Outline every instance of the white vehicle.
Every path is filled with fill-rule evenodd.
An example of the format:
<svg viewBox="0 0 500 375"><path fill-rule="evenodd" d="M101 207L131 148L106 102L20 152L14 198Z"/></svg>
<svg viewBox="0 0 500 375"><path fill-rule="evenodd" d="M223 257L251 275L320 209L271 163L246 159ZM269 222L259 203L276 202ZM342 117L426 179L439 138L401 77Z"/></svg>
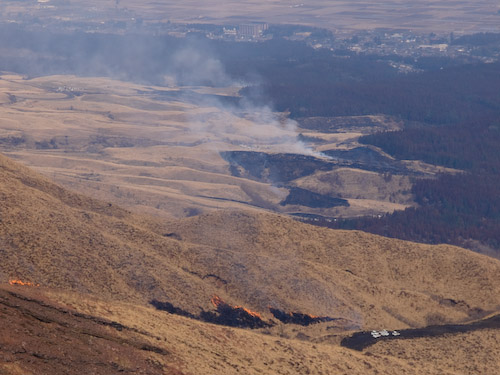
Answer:
<svg viewBox="0 0 500 375"><path fill-rule="evenodd" d="M401 334L397 331L394 330L394 331L389 332L388 330L384 329L379 331L376 330L372 330L371 332L371 336L374 338L387 337L391 335L394 336L400 336Z"/></svg>
<svg viewBox="0 0 500 375"><path fill-rule="evenodd" d="M372 337L376 338L380 338L381 336L381 334L377 331L374 330L372 331L371 332Z"/></svg>

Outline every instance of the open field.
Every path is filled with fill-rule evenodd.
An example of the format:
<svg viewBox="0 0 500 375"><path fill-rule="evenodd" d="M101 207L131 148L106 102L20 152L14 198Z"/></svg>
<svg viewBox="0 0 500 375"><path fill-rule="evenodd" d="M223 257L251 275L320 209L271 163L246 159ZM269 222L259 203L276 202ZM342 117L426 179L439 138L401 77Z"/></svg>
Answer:
<svg viewBox="0 0 500 375"><path fill-rule="evenodd" d="M310 128L302 129L296 124L265 108L251 108L246 112L224 105L214 94L227 95L229 89L151 87L99 78L78 78L70 76L55 76L27 80L17 76L3 75L0 80L0 149L5 153L29 165L65 186L94 197L116 203L135 210L165 217L183 217L216 209L241 208L256 210L270 210L282 213L307 213L328 216L348 216L389 212L412 205L410 179L403 175L351 168L343 164L344 169L333 168L332 161L317 152L357 153L364 149L368 158L376 158L381 166L394 164L391 158L371 150L361 148L356 139L361 135L376 131L396 129L401 125L389 118L378 116L337 119L342 125L324 134ZM281 205L291 187L303 188L316 194L337 196L350 202L350 207L306 206L300 204ZM264 162L261 176L252 174L253 162L231 165L221 156L221 152L246 152L253 157L291 153L283 166L271 165L270 173ZM302 155L328 167L326 171L304 172L294 159ZM415 162L407 166L396 164L404 171L432 176L439 168ZM272 168L290 171L286 181L271 179ZM193 101L193 92L201 97ZM298 141L299 132L306 141Z"/></svg>
<svg viewBox="0 0 500 375"><path fill-rule="evenodd" d="M316 0L303 2L292 0L257 1L212 0L208 1L141 1L131 0L109 1L88 1L74 0L69 3L55 0L39 3L33 0L29 2L5 1L1 9L5 18L18 13L27 11L34 15L44 18L56 18L77 21L91 18L100 19L129 19L133 17L139 17L145 20L168 20L172 22L233 24L255 21L261 21L277 24L300 24L330 29L353 30L382 28L403 29L410 29L414 31L470 33L477 32L499 32L499 4L497 0L480 0L472 2L461 0L427 1L386 0L374 2L362 1L336 1Z"/></svg>

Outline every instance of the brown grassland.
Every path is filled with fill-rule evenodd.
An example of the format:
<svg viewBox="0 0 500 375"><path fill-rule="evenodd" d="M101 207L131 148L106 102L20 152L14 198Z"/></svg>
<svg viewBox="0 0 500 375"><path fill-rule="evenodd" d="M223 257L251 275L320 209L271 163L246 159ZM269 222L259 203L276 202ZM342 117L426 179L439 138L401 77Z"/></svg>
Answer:
<svg viewBox="0 0 500 375"><path fill-rule="evenodd" d="M500 367L500 327L494 325L462 333L383 339L360 351L342 346L343 339L365 330L397 330L488 321L500 313L500 260L454 246L416 244L355 231L329 230L290 219L292 213L342 217L383 214L414 206L411 173L431 178L444 169L417 161L401 161L409 175L372 172L348 165L303 176L277 185L244 170L239 176L220 153L226 151L257 151L269 153L304 153L325 159L321 152L354 150L361 135L401 128L399 121L383 115L335 119L336 133L321 132L287 122L285 116L259 107L247 112L223 107L212 95L237 95L239 87L156 87L97 77L51 76L31 79L8 73L0 74L0 375L109 374L125 373L179 375L213 374L498 375ZM191 1L75 0L21 1L6 0L0 4L1 19L36 16L40 20L97 22L139 19L144 22L197 23L235 25L253 21L314 26L342 32L381 28L463 33L499 31L499 1L361 1ZM220 313L211 301L214 296L258 314L269 326L252 330L203 322L203 314ZM294 187L347 200L350 207L311 207L281 204ZM330 319L306 326L280 322L270 308ZM196 319L155 309L152 300L169 303ZM299 136L313 141L305 148L295 140Z"/></svg>
<svg viewBox="0 0 500 375"><path fill-rule="evenodd" d="M166 221L139 215L69 191L13 161L0 156L0 277L3 284L0 290L0 371L7 374L36 374L74 372L89 364L101 363L94 373L111 373L120 371L172 374L225 373L397 374L497 374L500 331L486 329L465 334L378 343L361 353L339 346L341 339L352 330L417 327L448 322L467 322L493 314L500 309L500 261L452 246L428 246L384 238L359 232L335 231L309 226L278 215L230 210L210 213L190 218ZM269 305L288 311L330 316L338 319L305 327L281 324L252 331L209 324L155 310L148 304L151 298L170 302L193 313L211 309L210 298L216 294L234 305L241 305L261 313L264 319L272 319L267 309ZM9 279L29 281L42 286L5 286Z"/></svg>
<svg viewBox="0 0 500 375"><path fill-rule="evenodd" d="M22 161L62 185L92 197L113 202L135 211L168 218L177 218L220 209L270 210L281 213L299 212L333 216L377 215L413 205L410 178L402 175L385 176L379 173L347 168L318 173L291 181L289 185L308 189L317 193L337 195L349 201L350 207L314 208L297 205L281 206L280 202L288 195L287 189L253 178L233 176L226 161L219 155L220 151L294 152L297 148L296 138L300 131L306 137L322 141L298 152L351 149L360 146L357 141L360 135L383 130L397 129L400 124L385 116L366 116L370 125L353 125L340 128L334 134L284 126L277 115L270 123L256 124L249 115L227 110L210 100L195 104L185 93L191 91L225 95L229 89L148 87L102 78L80 78L68 76L55 76L31 79L5 74L0 78L0 150L9 156ZM408 169L432 176L440 169L420 162L408 162ZM179 95L171 98L164 99L164 95ZM349 123L350 118L342 118L342 122ZM352 122L361 122L357 116Z"/></svg>

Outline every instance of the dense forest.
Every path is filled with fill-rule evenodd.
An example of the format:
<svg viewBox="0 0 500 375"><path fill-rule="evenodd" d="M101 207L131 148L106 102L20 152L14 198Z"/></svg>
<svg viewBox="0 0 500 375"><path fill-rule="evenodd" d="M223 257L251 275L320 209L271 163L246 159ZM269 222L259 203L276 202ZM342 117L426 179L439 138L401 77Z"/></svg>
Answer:
<svg viewBox="0 0 500 375"><path fill-rule="evenodd" d="M266 83L259 87L259 91L265 93L266 97L274 103L278 111L290 110L292 117L362 115L380 113L398 116L407 121L414 121L438 124L453 124L475 119L479 116L495 115L500 112L500 63L461 66L415 74L392 76L381 68L372 67L370 77L358 76L359 81L345 81L336 82L320 75L320 73L337 75L333 67L295 78L290 74L273 72ZM256 88L247 88L241 92L246 95Z"/></svg>
<svg viewBox="0 0 500 375"><path fill-rule="evenodd" d="M430 163L459 169L463 171L455 174L443 174L434 179L423 179L415 181L413 190L418 208L412 208L377 219L364 218L355 220L340 221L336 227L362 229L375 233L405 239L431 243L449 243L471 247L471 238L496 250L499 256L500 241L500 115L484 118L479 118L473 122L457 125L410 128L395 133L380 133L364 137L362 141L369 144L377 145L397 158L423 160Z"/></svg>
<svg viewBox="0 0 500 375"><path fill-rule="evenodd" d="M408 127L401 131L374 134L360 138L360 142L377 146L398 159L409 160L422 160L428 163L456 169L466 170L472 173L481 173L500 174L500 116L479 116L476 120L466 123L444 126L429 125L414 127Z"/></svg>
<svg viewBox="0 0 500 375"><path fill-rule="evenodd" d="M350 79L335 70L344 65L330 60L331 66L323 65L320 60L288 62L291 66L281 70L271 62L259 71L266 79L257 87L246 87L241 93L250 98L253 91L261 93L261 99L274 103L277 110L289 111L292 117L365 115L370 114L389 114L403 121L405 125L402 131L379 133L361 138L362 143L374 145L400 160L422 160L428 163L456 169L456 173L439 175L434 179L414 179L413 193L418 207L375 218L370 217L332 221L319 221L320 225L336 228L357 229L392 237L428 243L450 243L488 252L500 257L500 63L448 64L444 68L431 65L427 71L409 74L394 74L387 66L383 67L383 60L371 56L345 57L345 61L353 63ZM483 34L466 37L457 42L498 47L499 35ZM357 74L357 65L370 60L374 61L370 69L359 66L361 74ZM434 63L439 64L444 61L435 58Z"/></svg>
<svg viewBox="0 0 500 375"><path fill-rule="evenodd" d="M411 208L378 218L366 217L357 219L341 220L334 223L328 223L329 228L358 229L386 236L427 243L448 243L477 249L473 240L489 247L491 251L499 255L498 250L500 246L500 210L499 187L500 178L494 175L470 173L460 175L443 175L436 179L428 180L417 180L413 189L419 208Z"/></svg>
<svg viewBox="0 0 500 375"><path fill-rule="evenodd" d="M264 60L254 65L263 79L262 84L245 88L241 93L250 99L257 92L257 99L274 103L277 110L290 112L292 117L361 115L379 113L393 115L406 123L402 131L373 134L362 138L361 143L376 145L399 160L418 160L459 170L456 174L443 174L434 179L414 180L413 193L418 207L377 218L369 217L349 220L325 221L320 223L334 228L359 229L397 238L429 243L449 243L484 250L485 246L500 257L500 63L462 64L441 59L428 59L429 67L425 72L402 75L391 70L382 59L375 56L347 56L342 59L317 56L311 57L306 54L304 60ZM477 46L486 45L498 48L499 35L481 34L462 38L456 42ZM365 64L369 61L373 63L368 69ZM352 64L347 70L346 64Z"/></svg>
<svg viewBox="0 0 500 375"><path fill-rule="evenodd" d="M388 113L396 116L405 122L406 126L402 131L379 133L363 137L360 142L377 146L396 158L406 160L418 160L459 170L453 174L443 174L434 179L414 180L413 192L418 208L411 208L378 218L370 217L321 223L334 228L359 229L387 236L429 243L449 243L483 250L485 245L500 257L500 89L500 64L477 64L406 76L371 84L366 82L360 84L347 86L343 95L338 87L326 86L330 93L335 92L341 102L328 108L320 89L310 89L303 100L311 104L303 104L308 114L353 115L372 113ZM290 95L290 102L284 102L292 108L302 100ZM284 94L277 93L277 102L283 99Z"/></svg>

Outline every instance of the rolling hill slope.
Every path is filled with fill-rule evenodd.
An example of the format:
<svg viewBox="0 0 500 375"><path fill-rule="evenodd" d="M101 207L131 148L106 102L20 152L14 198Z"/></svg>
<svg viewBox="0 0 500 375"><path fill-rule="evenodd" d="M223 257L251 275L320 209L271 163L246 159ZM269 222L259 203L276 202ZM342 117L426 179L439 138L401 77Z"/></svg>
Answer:
<svg viewBox="0 0 500 375"><path fill-rule="evenodd" d="M95 374L113 374L119 372L175 375L207 373L230 374L238 373L253 374L342 374L367 375L384 373L389 375L446 374L473 374L496 375L499 363L500 329L487 329L460 335L447 335L435 338L423 338L412 340L382 341L362 352L344 348L334 342L308 338L292 339L285 333L278 336L247 330L213 325L155 310L151 308L122 302L105 301L72 292L63 292L43 287L37 288L0 286L0 373L12 375L42 375L91 371Z"/></svg>
<svg viewBox="0 0 500 375"><path fill-rule="evenodd" d="M387 325L397 328L418 327L431 323L464 321L480 317L500 309L500 262L456 247L419 245L356 232L336 231L314 227L277 215L232 211L223 211L177 221L165 222L138 216L107 203L100 202L72 193L2 156L0 160L0 226L2 262L0 269L2 281L18 279L93 295L106 299L117 299L146 305L153 299L170 303L193 314L213 309L210 299L216 294L231 304L244 306L257 311L266 319L273 318L268 307L308 314L332 317L340 320L331 326L338 330L365 328L375 329Z"/></svg>
<svg viewBox="0 0 500 375"><path fill-rule="evenodd" d="M99 375L120 372L173 374L221 373L318 374L342 373L357 374L452 374L496 374L500 331L492 327L460 334L380 342L363 351L350 350L338 344L354 330L390 328L399 329L451 322L466 322L495 313L499 308L500 262L456 247L418 245L357 232L335 231L314 227L277 215L232 211L223 211L170 222L139 216L115 206L70 192L4 156L0 156L0 358L0 374L27 374L79 373L84 367ZM255 330L227 327L199 321L201 317L220 312L209 301L217 294L231 306L238 305L255 310L267 325ZM282 310L285 316L319 315L327 318L316 324L304 325L277 320L268 307ZM150 303L152 299L171 304L196 319L156 310ZM7 285L12 278L40 286ZM477 353L469 358L463 353Z"/></svg>

